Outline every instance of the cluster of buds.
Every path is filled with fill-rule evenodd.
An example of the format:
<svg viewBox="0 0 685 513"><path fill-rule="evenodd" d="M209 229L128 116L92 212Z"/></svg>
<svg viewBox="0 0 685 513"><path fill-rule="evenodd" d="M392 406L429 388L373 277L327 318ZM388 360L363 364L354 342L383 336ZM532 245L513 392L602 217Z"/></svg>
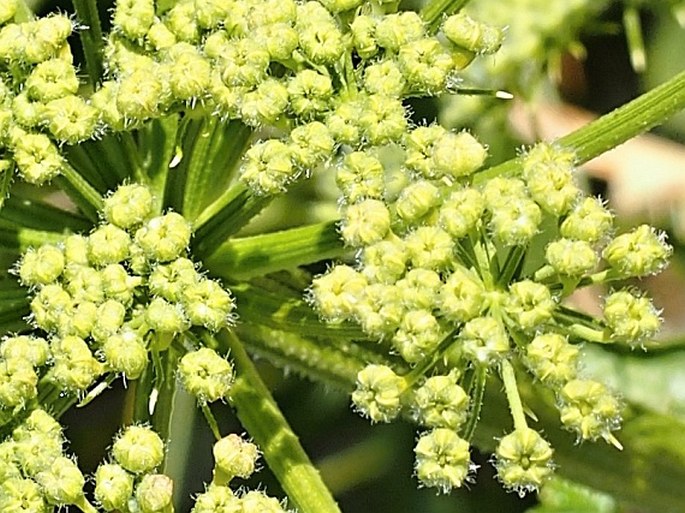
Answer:
<svg viewBox="0 0 685 513"><path fill-rule="evenodd" d="M413 11L396 12L396 5L386 2L338 1L252 0L225 3L202 0L182 0L164 12L156 12L153 0L134 2L119 1L116 5L106 51L109 78L90 100L100 111L103 122L116 131L181 108L201 108L227 119L237 119L256 128L273 126L286 135L257 142L246 152L241 179L259 194L276 194L332 157L337 147L370 147L399 141L408 127L403 97L433 95L446 91L454 81L455 74L468 65L476 54L491 53L500 46L501 31L460 14L446 18L437 34Z"/></svg>
<svg viewBox="0 0 685 513"><path fill-rule="evenodd" d="M66 455L64 451L65 440L59 423L43 409L34 409L22 422L15 427L7 438L0 442L0 511L15 511L46 512L72 505L87 513L96 513L96 509L86 499L84 490L85 478L73 458Z"/></svg>
<svg viewBox="0 0 685 513"><path fill-rule="evenodd" d="M26 252L16 268L20 281L31 290L31 320L36 327L49 334L49 340L26 336L9 338L2 342L0 397L3 408L20 408L36 396L36 387L40 373L67 392L82 393L103 373L121 374L127 379L137 379L148 365L149 351L165 351L175 337L195 327L215 332L229 325L233 319L234 300L221 284L202 275L195 264L185 256L192 232L189 223L175 212L154 216L153 199L145 185L129 184L121 186L104 200L103 222L88 235L68 235L62 244L47 244ZM232 381L232 365L210 349L187 353L181 363L182 374L189 389L203 401L214 400L224 396Z"/></svg>
<svg viewBox="0 0 685 513"><path fill-rule="evenodd" d="M42 18L19 23L13 23L17 1L3 2L3 11L0 15L0 112L0 149L25 181L39 185L47 182L62 172L64 160L58 148L61 144L74 144L94 137L101 131L103 124L98 110L91 101L79 95L80 84L67 39L75 29L74 21L64 14L55 14Z"/></svg>
<svg viewBox="0 0 685 513"><path fill-rule="evenodd" d="M163 442L157 433L148 427L140 425L133 425L126 428L119 434L111 448L111 462L99 464L94 476L95 485L94 492L95 499L104 511L115 511L123 513L173 513L173 481L167 476L156 471L164 461L165 451Z"/></svg>
<svg viewBox="0 0 685 513"><path fill-rule="evenodd" d="M403 140L402 189L392 188L382 158L370 150L347 154L336 176L344 198L340 234L346 243L357 250L356 265L337 264L313 281L309 298L322 317L329 322L353 321L398 359L396 367L371 364L360 372L352 400L357 410L375 422L388 422L403 412L430 430L421 436L416 447L416 473L422 484L448 490L461 485L469 476L468 442L480 404L478 377L489 370L502 376L515 420L515 431L501 439L495 457L499 478L507 487L523 492L539 487L552 468L550 445L523 421L513 369L503 377L509 365L555 393L562 424L581 440L603 439L620 447L612 432L620 427L620 401L602 384L583 375L579 368L579 347L584 341L638 345L655 334L660 324L659 312L645 296L630 289L615 290L605 299L603 319L595 319L574 311L563 302L576 288L654 274L664 267L672 251L662 235L647 225L613 237L613 217L598 198L585 197L573 181L574 153L549 144L538 144L520 156L521 176L478 181L477 171L487 152L468 132L454 133L435 125L408 131ZM546 243L543 259L529 254ZM549 235L556 224L558 236L550 242Z"/></svg>
<svg viewBox="0 0 685 513"><path fill-rule="evenodd" d="M238 492L234 492L229 486L230 482L235 478L247 479L255 472L259 452L257 446L235 434L229 434L215 443L213 450L215 462L213 479L205 491L197 496L191 513L217 513L227 511L232 511L248 513L287 513L281 501L269 496L263 491L242 489Z"/></svg>

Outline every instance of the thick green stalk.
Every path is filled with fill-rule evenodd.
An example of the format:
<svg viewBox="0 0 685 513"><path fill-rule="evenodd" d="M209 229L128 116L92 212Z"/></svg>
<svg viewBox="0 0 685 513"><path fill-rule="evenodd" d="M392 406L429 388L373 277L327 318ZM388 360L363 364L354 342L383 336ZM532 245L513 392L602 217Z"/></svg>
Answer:
<svg viewBox="0 0 685 513"><path fill-rule="evenodd" d="M470 0L433 0L424 5L420 12L420 15L425 22L435 31L443 16L453 14L465 6Z"/></svg>
<svg viewBox="0 0 685 513"><path fill-rule="evenodd" d="M556 141L558 145L571 149L577 154L577 164L582 164L642 133L664 122L671 116L685 108L685 72L681 72L673 78L624 105ZM483 183L496 176L518 174L521 169L521 161L515 158L474 175L474 183Z"/></svg>
<svg viewBox="0 0 685 513"><path fill-rule="evenodd" d="M205 266L218 276L234 279L248 279L276 271L291 268L341 256L345 250L336 226L337 222L325 222L281 231L242 238L229 239L205 260Z"/></svg>
<svg viewBox="0 0 685 513"><path fill-rule="evenodd" d="M103 207L103 199L96 189L81 176L72 166L65 162L62 168L62 174L58 179L62 188L82 210L85 216L93 221L97 221L98 217L98 213Z"/></svg>
<svg viewBox="0 0 685 513"><path fill-rule="evenodd" d="M96 0L73 0L73 4L78 18L83 26L79 31L86 61L87 73L90 82L94 90L103 74L103 69L102 55L104 44L103 34L101 28Z"/></svg>
<svg viewBox="0 0 685 513"><path fill-rule="evenodd" d="M229 400L236 409L240 421L263 452L265 459L290 499L301 513L340 513L338 506L302 447L297 437L288 424L252 362L240 342L233 334L223 331L217 337L222 344L230 350L231 357L236 365L236 379L231 389Z"/></svg>

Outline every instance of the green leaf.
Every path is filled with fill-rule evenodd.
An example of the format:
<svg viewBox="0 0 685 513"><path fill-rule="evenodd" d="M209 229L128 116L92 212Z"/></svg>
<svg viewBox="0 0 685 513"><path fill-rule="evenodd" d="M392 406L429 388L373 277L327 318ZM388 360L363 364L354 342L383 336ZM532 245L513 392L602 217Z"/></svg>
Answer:
<svg viewBox="0 0 685 513"><path fill-rule="evenodd" d="M530 509L525 513L617 513L615 501L609 496L573 482L556 477L544 485L539 495L540 504Z"/></svg>

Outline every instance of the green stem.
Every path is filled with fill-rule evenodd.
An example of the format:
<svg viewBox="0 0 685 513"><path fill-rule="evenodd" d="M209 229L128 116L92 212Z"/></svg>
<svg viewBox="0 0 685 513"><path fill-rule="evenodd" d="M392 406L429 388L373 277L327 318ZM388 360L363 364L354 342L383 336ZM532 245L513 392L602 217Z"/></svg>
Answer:
<svg viewBox="0 0 685 513"><path fill-rule="evenodd" d="M483 404L487 378L487 367L483 365L477 365L473 379L473 388L469 391L471 406L466 424L463 429L462 437L470 443L475 433L477 424L480 419L480 414Z"/></svg>
<svg viewBox="0 0 685 513"><path fill-rule="evenodd" d="M22 252L31 247L37 247L47 243L56 243L60 242L64 239L64 235L59 233L25 228L13 229L7 229L0 226L0 248Z"/></svg>
<svg viewBox="0 0 685 513"><path fill-rule="evenodd" d="M79 32L85 56L89 79L94 90L103 74L102 54L104 45L104 40L101 28L96 0L73 0L73 4L79 19L85 26Z"/></svg>
<svg viewBox="0 0 685 513"><path fill-rule="evenodd" d="M681 72L673 78L604 116L557 140L560 146L572 149L576 154L578 164L582 164L642 133L664 122L671 116L685 108L685 72ZM474 183L483 183L496 176L517 174L521 168L520 160L515 158L474 175Z"/></svg>
<svg viewBox="0 0 685 513"><path fill-rule="evenodd" d="M439 24L443 16L453 14L465 6L470 0L433 0L424 5L424 6L419 13L422 19L429 25L432 30L435 30Z"/></svg>
<svg viewBox="0 0 685 513"><path fill-rule="evenodd" d="M231 389L229 400L236 409L238 418L261 449L269 466L292 501L301 513L340 513L338 506L302 447L297 437L288 424L239 340L232 334L224 331L219 334L220 341L230 350L231 357L235 363L237 377Z"/></svg>
<svg viewBox="0 0 685 513"><path fill-rule="evenodd" d="M220 430L217 421L208 405L205 403L201 405L201 410L210 429L212 433L217 441L222 438Z"/></svg>
<svg viewBox="0 0 685 513"><path fill-rule="evenodd" d="M238 279L249 279L279 270L291 268L341 256L345 250L337 230L337 222L326 222L282 231L242 238L229 239L205 260L205 265L212 273L225 278Z"/></svg>
<svg viewBox="0 0 685 513"><path fill-rule="evenodd" d="M516 379L513 367L509 361L505 359L500 362L500 373L504 384L507 400L513 418L515 430L521 430L527 428L527 424L523 407L517 386Z"/></svg>
<svg viewBox="0 0 685 513"><path fill-rule="evenodd" d="M71 194L72 198L83 211L85 215L93 221L97 221L97 212L103 209L103 200L100 194L69 164L65 163L62 167L62 177L69 185L67 193L77 193Z"/></svg>

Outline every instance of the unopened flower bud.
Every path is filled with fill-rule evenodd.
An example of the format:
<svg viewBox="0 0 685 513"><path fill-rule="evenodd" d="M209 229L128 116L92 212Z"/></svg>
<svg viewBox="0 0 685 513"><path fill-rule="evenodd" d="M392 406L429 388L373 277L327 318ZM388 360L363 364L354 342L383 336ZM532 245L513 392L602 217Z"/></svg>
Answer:
<svg viewBox="0 0 685 513"><path fill-rule="evenodd" d="M390 229L391 220L389 211L383 202L373 199L367 199L358 203L348 206L343 213L343 217L340 231L343 239L348 245L355 247L363 246L375 243L383 239Z"/></svg>
<svg viewBox="0 0 685 513"><path fill-rule="evenodd" d="M378 45L391 52L396 52L404 45L412 41L418 40L424 36L425 32L424 22L416 12L410 11L405 11L400 13L385 15L379 22L375 31L376 40Z"/></svg>
<svg viewBox="0 0 685 513"><path fill-rule="evenodd" d="M151 472L162 463L164 456L164 444L158 434L148 427L137 425L130 425L118 437L112 447L112 455L116 461L125 469L136 474Z"/></svg>
<svg viewBox="0 0 685 513"><path fill-rule="evenodd" d="M505 306L507 313L512 316L523 330L528 330L533 329L550 319L555 308L556 304L548 288L541 284L529 280L525 280L520 282L515 283L510 286L509 293Z"/></svg>
<svg viewBox="0 0 685 513"><path fill-rule="evenodd" d="M329 322L339 322L349 319L352 315L367 283L366 278L360 273L345 265L337 265L329 272L314 279L312 283L311 296L314 304L321 316Z"/></svg>
<svg viewBox="0 0 685 513"><path fill-rule="evenodd" d="M598 262L598 256L590 243L582 240L559 239L550 243L546 248L545 257L547 261L554 269L558 273L562 275L579 277L591 272L596 266Z"/></svg>
<svg viewBox="0 0 685 513"><path fill-rule="evenodd" d="M141 247L147 256L151 259L163 262L171 261L180 256L188 246L191 238L191 228L189 223L179 214L174 212L170 212L164 215L153 218L146 222L135 234L135 240Z"/></svg>
<svg viewBox="0 0 685 513"><path fill-rule="evenodd" d="M402 190L395 204L395 208L398 215L402 220L409 224L416 224L434 208L439 204L440 198L440 192L438 188L430 182L425 180L420 180L409 185Z"/></svg>
<svg viewBox="0 0 685 513"><path fill-rule="evenodd" d="M20 359L24 360L34 367L44 366L48 359L49 353L49 346L44 338L32 336L22 335L6 338L0 344L0 355L4 360Z"/></svg>
<svg viewBox="0 0 685 513"><path fill-rule="evenodd" d="M121 510L125 510L129 500L133 494L133 476L118 464L112 463L100 464L95 473L95 485L94 494L95 498L106 511Z"/></svg>
<svg viewBox="0 0 685 513"><path fill-rule="evenodd" d="M336 172L336 181L344 196L350 204L356 203L364 199L381 199L385 190L384 169L382 163L375 157L365 152L358 151L347 154L344 158L342 163Z"/></svg>
<svg viewBox="0 0 685 513"><path fill-rule="evenodd" d="M215 461L215 473L220 472L228 481L234 477L247 478L255 471L256 462L259 455L258 449L256 445L235 434L230 434L214 444L213 449L213 453Z"/></svg>
<svg viewBox="0 0 685 513"><path fill-rule="evenodd" d="M548 442L536 431L527 427L517 429L500 440L495 453L495 462L498 478L506 487L517 491L522 495L529 491L535 491L549 478L553 471L552 457L553 451Z"/></svg>
<svg viewBox="0 0 685 513"><path fill-rule="evenodd" d="M212 349L204 347L196 351L190 352L183 356L179 362L178 371L185 388L203 403L212 402L226 397L234 379L233 365L229 361L222 357Z"/></svg>
<svg viewBox="0 0 685 513"><path fill-rule="evenodd" d="M465 14L460 12L446 18L442 25L442 30L447 38L454 44L471 52L482 54L490 54L495 52L500 48L503 38L503 30L481 22L472 18Z"/></svg>
<svg viewBox="0 0 685 513"><path fill-rule="evenodd" d="M543 383L552 386L564 384L574 378L577 374L579 350L577 346L571 344L561 335L554 333L544 333L536 336L526 347L524 361L529 370Z"/></svg>
<svg viewBox="0 0 685 513"><path fill-rule="evenodd" d="M659 330L661 323L659 312L648 298L634 295L627 291L618 291L607 297L604 306L604 317L613 338L633 343L643 341L654 335Z"/></svg>
<svg viewBox="0 0 685 513"><path fill-rule="evenodd" d="M163 299L158 297L153 299L148 305L145 314L145 319L154 331L165 333L180 333L186 330L188 326L188 322L180 305L176 304L172 304Z"/></svg>
<svg viewBox="0 0 685 513"><path fill-rule="evenodd" d="M438 297L438 303L441 314L450 321L458 323L468 321L481 314L484 307L484 295L485 289L483 284L475 272L464 267L457 265L440 289Z"/></svg>
<svg viewBox="0 0 685 513"><path fill-rule="evenodd" d="M576 157L573 152L544 143L540 143L529 150L523 157L523 168L522 173L532 197L542 208L553 215L558 216L565 214L581 192L573 181L573 174Z"/></svg>
<svg viewBox="0 0 685 513"><path fill-rule="evenodd" d="M456 376L451 374L442 376L433 376L427 379L415 392L412 398L412 407L415 418L422 424L431 428L447 428L457 431L466 419L469 405L469 399L463 388L456 383Z"/></svg>
<svg viewBox="0 0 685 513"><path fill-rule="evenodd" d="M657 273L665 267L673 249L665 240L665 234L657 232L654 228L647 225L642 225L632 231L618 236L603 250L602 257L623 276L639 277Z"/></svg>
<svg viewBox="0 0 685 513"><path fill-rule="evenodd" d="M466 357L475 363L489 365L497 361L505 355L510 350L510 345L508 336L501 323L492 317L477 317L467 322L461 331L459 337L462 341L463 352Z"/></svg>
<svg viewBox="0 0 685 513"><path fill-rule="evenodd" d="M406 313L401 323L399 328L391 340L393 346L404 360L409 363L416 363L430 354L436 349L445 335L445 333L436 317L428 310L411 310Z"/></svg>
<svg viewBox="0 0 685 513"><path fill-rule="evenodd" d="M148 360L148 352L143 340L135 331L124 330L107 338L102 345L101 350L107 364L113 371L123 373L127 379L132 380L138 379L147 366Z"/></svg>
<svg viewBox="0 0 685 513"><path fill-rule="evenodd" d="M617 429L620 425L620 419L621 405L619 401L603 384L596 381L575 379L567 383L561 391L559 411L562 423L568 428L576 432L581 440L594 440L600 437L612 443L614 439L611 431Z"/></svg>
<svg viewBox="0 0 685 513"><path fill-rule="evenodd" d="M49 503L60 506L77 503L84 495L83 487L85 483L85 479L82 473L74 461L64 456L60 456L55 459L48 469L38 473L35 477L40 486L45 498Z"/></svg>
<svg viewBox="0 0 685 513"><path fill-rule="evenodd" d="M613 216L603 205L600 199L589 197L584 199L574 207L561 224L560 228L560 232L563 237L591 242L596 242L602 239L611 229L613 225Z"/></svg>
<svg viewBox="0 0 685 513"><path fill-rule="evenodd" d="M439 212L439 224L451 235L456 238L461 238L465 236L478 225L483 214L485 206L483 198L481 194L477 189L469 188L453 191L442 205Z"/></svg>
<svg viewBox="0 0 685 513"><path fill-rule="evenodd" d="M136 499L142 513L173 513L173 508L172 502L173 496L173 481L167 476L163 474L145 474L135 488L135 494Z"/></svg>
<svg viewBox="0 0 685 513"><path fill-rule="evenodd" d="M389 422L399 414L401 407L400 398L406 387L404 379L396 374L391 368L384 365L369 364L357 374L356 390L352 394L352 401L356 409L363 415L367 417L373 422Z"/></svg>
<svg viewBox="0 0 685 513"><path fill-rule="evenodd" d="M61 274L64 268L65 262L64 252L58 247L48 244L44 244L36 250L30 249L25 253L19 266L19 275L23 284L28 285L46 285L55 281Z"/></svg>
<svg viewBox="0 0 685 513"><path fill-rule="evenodd" d="M105 224L95 230L88 238L88 249L89 260L94 264L100 266L104 266L108 264L121 262L127 258L129 254L129 247L131 243L131 239L126 231L111 224Z"/></svg>
<svg viewBox="0 0 685 513"><path fill-rule="evenodd" d="M116 190L104 200L104 207L103 212L106 220L116 226L120 228L128 229L141 223L150 215L153 205L153 199L149 189L147 187L137 184L120 185Z"/></svg>
<svg viewBox="0 0 685 513"><path fill-rule="evenodd" d="M264 492L256 490L251 490L244 495L241 499L242 511L248 512L279 513L286 513L286 511L281 504L276 498L267 496Z"/></svg>
<svg viewBox="0 0 685 513"><path fill-rule="evenodd" d="M441 176L446 176L452 178L460 178L471 174L482 166L487 156L487 152L484 146L479 143L470 133L466 132L452 133L454 132L447 132L435 142L432 154L432 158L436 175Z"/></svg>
<svg viewBox="0 0 685 513"><path fill-rule="evenodd" d="M417 477L422 484L429 487L437 488L445 494L455 488L459 488L467 479L471 468L469 448L468 442L459 437L452 429L438 428L422 435L419 439L414 450L416 457L415 469Z"/></svg>

